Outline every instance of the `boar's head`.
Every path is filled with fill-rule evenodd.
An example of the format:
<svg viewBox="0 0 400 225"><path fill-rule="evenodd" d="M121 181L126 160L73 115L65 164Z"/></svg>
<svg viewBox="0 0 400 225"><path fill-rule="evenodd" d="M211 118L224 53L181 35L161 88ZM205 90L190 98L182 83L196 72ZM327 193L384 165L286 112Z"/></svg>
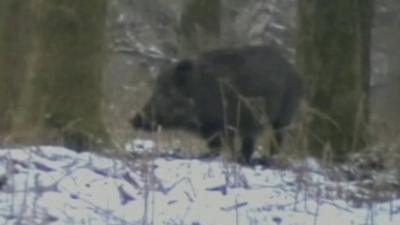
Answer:
<svg viewBox="0 0 400 225"><path fill-rule="evenodd" d="M151 97L140 112L131 119L130 121L133 127L137 129L141 129L147 131L155 131L160 126L166 128L178 128L192 130L197 130L200 126L195 103L189 94L189 83L192 78L195 65L190 60L186 60L177 63L161 73L157 79L156 84Z"/></svg>

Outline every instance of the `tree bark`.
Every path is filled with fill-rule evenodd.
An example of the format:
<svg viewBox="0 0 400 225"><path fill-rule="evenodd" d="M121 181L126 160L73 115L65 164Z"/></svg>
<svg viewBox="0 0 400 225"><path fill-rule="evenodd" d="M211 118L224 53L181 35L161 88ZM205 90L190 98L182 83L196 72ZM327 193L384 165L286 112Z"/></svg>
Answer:
<svg viewBox="0 0 400 225"><path fill-rule="evenodd" d="M346 152L362 148L365 144L365 133L368 116L369 63L370 57L371 25L373 10L373 0L339 0L335 1L313 0L299 0L298 11L298 29L297 64L304 77L308 92L308 99L313 110L312 119L308 127L308 140L310 151L321 155L321 148L331 147L338 158Z"/></svg>
<svg viewBox="0 0 400 225"><path fill-rule="evenodd" d="M101 84L104 59L105 41L105 24L107 0L62 0L58 1L50 0L33 0L32 9L36 19L34 39L33 74L24 88L24 93L21 97L19 111L14 122L14 130L20 141L41 144L62 144L77 151L97 148L108 142L108 135L102 120L101 110L102 96Z"/></svg>
<svg viewBox="0 0 400 225"><path fill-rule="evenodd" d="M30 33L31 35L31 29L30 1L24 0L2 0L0 3L0 110L0 142L3 142L9 134L11 127L13 114L15 111L20 93L21 88L21 84L25 77L27 66L27 55L30 50L31 44Z"/></svg>

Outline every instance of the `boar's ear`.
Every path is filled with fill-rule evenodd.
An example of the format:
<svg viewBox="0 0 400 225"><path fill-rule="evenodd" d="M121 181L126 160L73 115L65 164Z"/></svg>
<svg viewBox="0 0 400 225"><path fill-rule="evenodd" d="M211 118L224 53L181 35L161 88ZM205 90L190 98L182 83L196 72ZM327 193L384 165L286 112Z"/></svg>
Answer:
<svg viewBox="0 0 400 225"><path fill-rule="evenodd" d="M194 65L193 64L190 60L185 60L178 62L178 63L175 68L174 80L176 85L179 87L184 86L188 78L190 73L193 69Z"/></svg>

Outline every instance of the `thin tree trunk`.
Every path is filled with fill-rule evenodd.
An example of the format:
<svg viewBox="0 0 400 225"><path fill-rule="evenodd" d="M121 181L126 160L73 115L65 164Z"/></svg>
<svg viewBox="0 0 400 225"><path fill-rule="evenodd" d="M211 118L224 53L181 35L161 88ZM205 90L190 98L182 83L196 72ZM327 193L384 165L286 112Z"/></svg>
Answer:
<svg viewBox="0 0 400 225"><path fill-rule="evenodd" d="M31 44L30 33L31 35L30 25L31 18L30 11L30 1L26 0L2 0L0 3L0 143L6 139L9 134L11 128L13 112L15 112L21 88L21 84L25 77L27 66L27 54L30 50Z"/></svg>
<svg viewBox="0 0 400 225"><path fill-rule="evenodd" d="M21 97L19 112L15 121L15 133L22 141L53 144L63 144L67 147L78 150L83 150L96 148L108 141L108 136L102 120L101 111L102 94L101 88L102 72L104 60L105 40L105 34L106 0L64 0L60 1L48 0L34 0L33 10L37 20L34 37L33 76L24 88L25 94Z"/></svg>
<svg viewBox="0 0 400 225"><path fill-rule="evenodd" d="M321 153L321 149L329 145L338 156L353 149L359 149L364 146L366 125L368 118L368 106L369 72L370 33L373 10L373 0L339 0L335 1L315 0L299 0L298 11L298 29L297 63L305 79L308 91L308 97L311 105L314 109L313 118L308 128L309 148L315 153Z"/></svg>

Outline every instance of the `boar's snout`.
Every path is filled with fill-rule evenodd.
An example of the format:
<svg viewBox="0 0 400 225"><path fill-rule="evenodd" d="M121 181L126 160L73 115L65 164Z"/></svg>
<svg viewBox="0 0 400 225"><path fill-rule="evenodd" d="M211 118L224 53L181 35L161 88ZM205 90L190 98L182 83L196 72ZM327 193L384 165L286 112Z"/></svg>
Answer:
<svg viewBox="0 0 400 225"><path fill-rule="evenodd" d="M140 113L136 115L129 121L134 129L138 129L146 131L154 131L155 129L155 127L153 123L148 119Z"/></svg>

